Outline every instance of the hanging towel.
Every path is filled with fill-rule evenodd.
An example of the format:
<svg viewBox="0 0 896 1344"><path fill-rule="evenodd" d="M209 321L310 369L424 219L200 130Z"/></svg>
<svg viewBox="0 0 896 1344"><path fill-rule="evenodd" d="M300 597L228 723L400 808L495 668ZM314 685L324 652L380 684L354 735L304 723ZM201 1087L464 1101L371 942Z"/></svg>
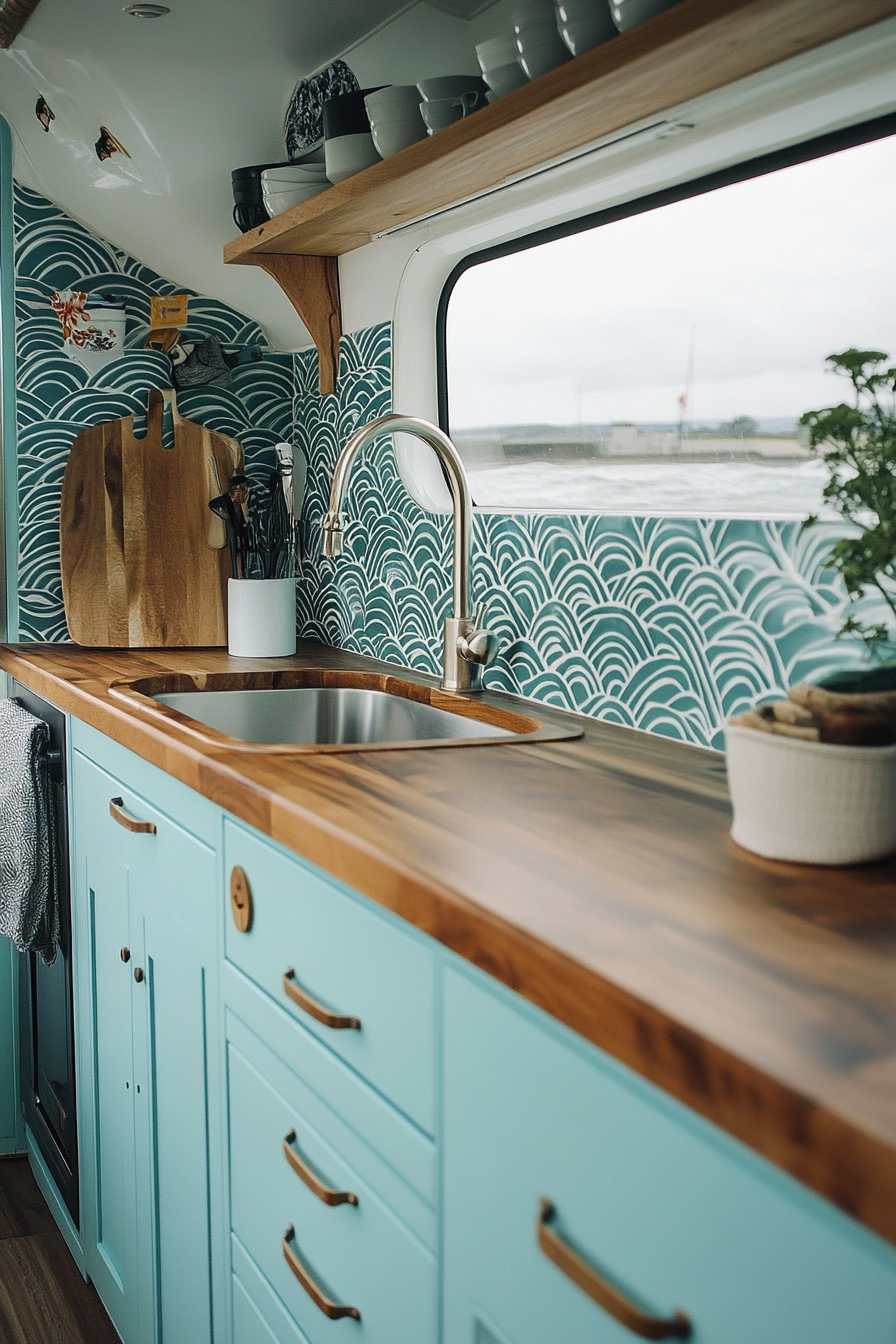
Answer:
<svg viewBox="0 0 896 1344"><path fill-rule="evenodd" d="M21 952L35 950L49 966L55 959L59 938L59 917L57 883L57 819L47 763L49 732L47 725L10 699L0 699L0 935L8 936Z"/></svg>

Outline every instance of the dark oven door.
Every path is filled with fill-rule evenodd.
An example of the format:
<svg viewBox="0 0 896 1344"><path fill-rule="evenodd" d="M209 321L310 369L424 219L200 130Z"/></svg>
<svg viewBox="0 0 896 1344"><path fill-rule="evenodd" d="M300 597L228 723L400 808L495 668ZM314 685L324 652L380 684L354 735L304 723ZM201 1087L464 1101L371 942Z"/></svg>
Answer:
<svg viewBox="0 0 896 1344"><path fill-rule="evenodd" d="M57 812L59 844L58 862L61 942L55 961L49 967L33 952L20 956L20 1059L22 1100L25 1120L76 1226L79 1226L79 1194L73 1022L71 901L66 766L66 720L59 710L14 681L10 685L10 695L27 710L47 723L50 730L50 775Z"/></svg>

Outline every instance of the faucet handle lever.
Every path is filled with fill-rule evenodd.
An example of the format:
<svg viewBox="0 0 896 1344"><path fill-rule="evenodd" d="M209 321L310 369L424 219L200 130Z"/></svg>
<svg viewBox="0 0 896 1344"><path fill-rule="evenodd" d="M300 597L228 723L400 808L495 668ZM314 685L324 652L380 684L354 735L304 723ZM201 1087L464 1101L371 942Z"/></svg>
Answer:
<svg viewBox="0 0 896 1344"><path fill-rule="evenodd" d="M487 631L478 628L473 630L466 636L460 635L457 640L457 650L461 657L470 664L485 666L490 666L496 659L500 648L500 644L497 636Z"/></svg>

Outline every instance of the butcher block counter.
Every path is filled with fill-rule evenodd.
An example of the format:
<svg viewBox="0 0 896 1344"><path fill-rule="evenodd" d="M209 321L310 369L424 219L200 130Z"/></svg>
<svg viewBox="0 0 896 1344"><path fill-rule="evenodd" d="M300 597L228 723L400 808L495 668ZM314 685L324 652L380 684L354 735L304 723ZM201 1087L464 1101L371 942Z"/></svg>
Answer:
<svg viewBox="0 0 896 1344"><path fill-rule="evenodd" d="M229 672L264 668L399 669L305 642L294 659L240 661L218 650L98 651L63 645L7 645L0 648L2 669L35 691L438 940L772 1161L891 1242L896 1243L896 861L843 870L767 862L739 849L729 838L730 813L721 754L581 717L582 738L568 741L297 755L240 752L199 740L108 693L113 682L174 672ZM570 718L510 697L485 697L548 722ZM405 679L432 685L426 676L401 671Z"/></svg>

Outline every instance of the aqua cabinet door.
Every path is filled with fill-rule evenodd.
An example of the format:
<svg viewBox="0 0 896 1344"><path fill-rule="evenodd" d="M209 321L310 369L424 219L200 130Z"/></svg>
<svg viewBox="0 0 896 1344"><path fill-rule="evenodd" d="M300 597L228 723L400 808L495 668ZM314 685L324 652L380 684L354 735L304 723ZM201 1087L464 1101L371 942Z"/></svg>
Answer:
<svg viewBox="0 0 896 1344"><path fill-rule="evenodd" d="M213 920L218 856L213 848L186 831L119 780L76 752L73 771L76 899L76 953L82 1110L93 1099L81 1130L86 1266L125 1344L213 1344L207 1023L215 1014L217 943Z"/></svg>
<svg viewBox="0 0 896 1344"><path fill-rule="evenodd" d="M682 1338L688 1316L691 1344L892 1344L896 1339L896 1250L711 1125L476 971L448 970L444 985L445 1054L443 1147L445 1344L632 1344L639 1338Z"/></svg>
<svg viewBox="0 0 896 1344"><path fill-rule="evenodd" d="M78 1079L82 1119L82 1202L86 1267L123 1341L138 1340L137 1214L135 1128L136 1084L133 1053L132 1008L133 965L131 947L129 867L120 854L109 850L106 828L95 806L96 769L76 758L74 771L75 887L75 921L80 949L75 971L79 992L79 1048L83 1071L90 1077Z"/></svg>
<svg viewBox="0 0 896 1344"><path fill-rule="evenodd" d="M207 985L210 970L203 956L203 944L196 932L155 900L139 900L140 932L135 938L144 975L141 994L135 994L135 1055L138 1077L146 1080L136 1099L137 1152L149 1159L138 1164L138 1204L154 1215L140 1220L139 1255L143 1281L142 1300L151 1295L155 1318L153 1328L140 1337L170 1344L212 1344L212 1298L211 1285L212 1233L210 1225L206 1049Z"/></svg>

